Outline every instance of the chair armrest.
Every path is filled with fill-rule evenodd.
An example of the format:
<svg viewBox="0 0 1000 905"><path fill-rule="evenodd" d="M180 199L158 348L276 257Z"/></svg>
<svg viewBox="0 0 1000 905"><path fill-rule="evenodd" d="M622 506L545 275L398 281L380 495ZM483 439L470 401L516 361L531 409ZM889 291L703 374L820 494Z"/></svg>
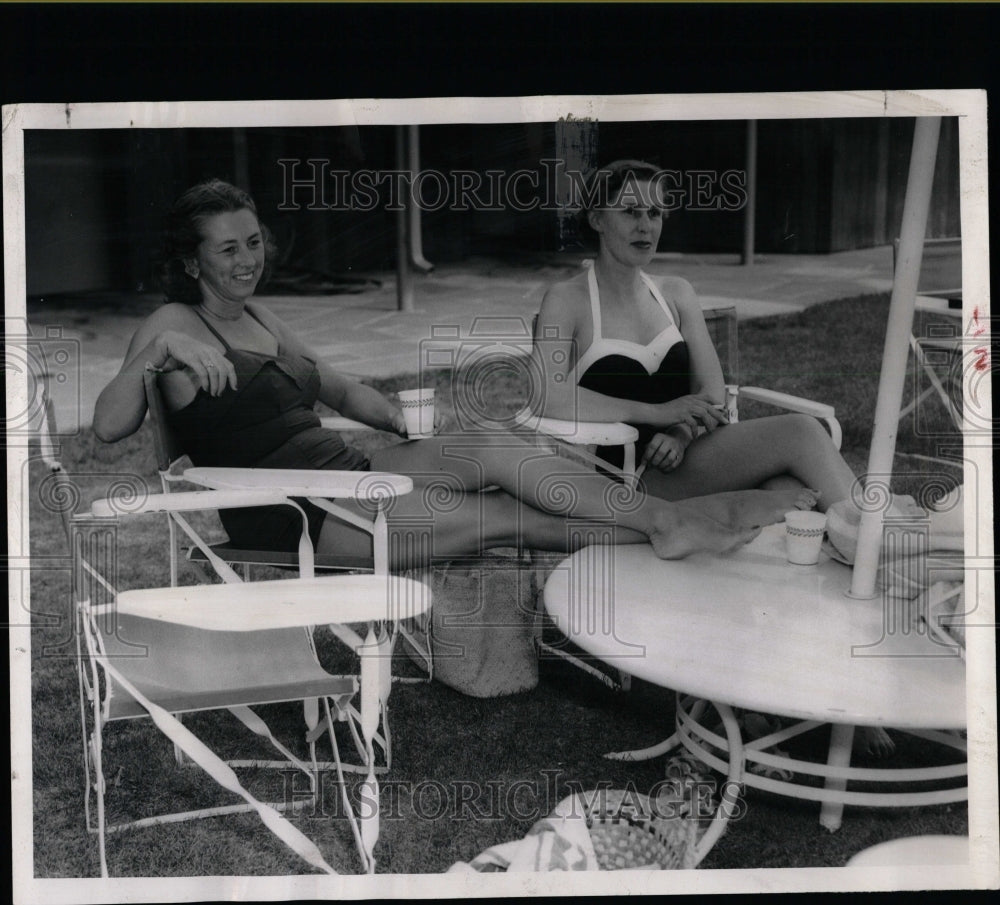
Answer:
<svg viewBox="0 0 1000 905"><path fill-rule="evenodd" d="M739 395L743 398L763 402L783 408L787 410L811 415L821 419L835 417L835 410L831 405L780 392L757 387L739 386Z"/></svg>
<svg viewBox="0 0 1000 905"><path fill-rule="evenodd" d="M336 415L334 416L325 416L320 418L320 423L322 427L333 430L340 431L372 431L376 429L365 423L341 416Z"/></svg>
<svg viewBox="0 0 1000 905"><path fill-rule="evenodd" d="M152 513L177 512L289 504L288 494L281 490L266 490L215 490L157 493L133 499L113 496L93 501L90 512L96 517L111 517Z"/></svg>
<svg viewBox="0 0 1000 905"><path fill-rule="evenodd" d="M514 421L518 425L575 445L622 445L635 442L638 438L638 431L633 427L621 422L589 422L559 419L537 416L529 409L523 409L514 416Z"/></svg>
<svg viewBox="0 0 1000 905"><path fill-rule="evenodd" d="M757 387L739 386L739 393L740 397L769 404L794 412L810 415L826 422L830 430L833 443L839 450L842 439L842 432L833 406L780 392Z"/></svg>
<svg viewBox="0 0 1000 905"><path fill-rule="evenodd" d="M350 498L376 501L411 492L413 488L413 479L402 475L380 472L311 470L205 467L193 467L184 472L184 479L213 489L246 491L275 490L290 496L334 498Z"/></svg>
<svg viewBox="0 0 1000 905"><path fill-rule="evenodd" d="M345 624L370 621L395 621L420 615L431 607L431 590L427 585L406 577L366 574L266 581L133 590L120 592L117 598L118 612L149 619L194 627L209 631L257 631L332 623Z"/></svg>

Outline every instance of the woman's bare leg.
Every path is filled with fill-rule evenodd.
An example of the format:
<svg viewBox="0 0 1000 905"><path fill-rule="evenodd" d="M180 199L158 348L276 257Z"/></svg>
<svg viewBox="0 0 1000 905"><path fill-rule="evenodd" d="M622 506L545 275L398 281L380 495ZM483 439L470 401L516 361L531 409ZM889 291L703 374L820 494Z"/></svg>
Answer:
<svg viewBox="0 0 1000 905"><path fill-rule="evenodd" d="M816 418L807 415L791 414L758 419L727 425L699 438L688 447L681 465L671 472L648 471L642 476L649 493L671 501L760 487L765 484L775 488L774 479L787 475L816 493L818 509L825 511L832 503L848 498L857 480ZM794 495L794 485L784 481L777 487L785 487L780 492Z"/></svg>
<svg viewBox="0 0 1000 905"><path fill-rule="evenodd" d="M423 566L433 560L451 560L464 556L473 556L495 547L511 547L569 553L584 545L597 542L624 543L646 543L645 534L608 524L605 520L595 523L547 514L528 506L501 490L478 493L462 493L453 498L429 484L411 493L396 498L388 508L390 568L396 570ZM317 551L321 553L336 553L347 557L368 558L372 555L371 535L328 515L320 536ZM359 514L363 513L362 506L346 502L345 507Z"/></svg>
<svg viewBox="0 0 1000 905"><path fill-rule="evenodd" d="M781 522L787 512L794 509L807 510L816 508L818 494L795 481L795 486L787 489L759 489L735 491L688 498L690 504L700 506L703 512L720 522L743 527L764 526ZM655 486L647 486L647 492L655 496L659 495L655 491L656 476L649 482Z"/></svg>
<svg viewBox="0 0 1000 905"><path fill-rule="evenodd" d="M496 485L535 510L555 516L598 522L637 532L647 538L660 558L679 558L695 552L728 552L750 541L757 532L721 523L689 503L669 502L631 491L582 466L510 434L499 435L466 433L392 446L375 452L371 458L373 469L402 473L413 478L418 489L457 494ZM444 513L441 528L447 529Z"/></svg>

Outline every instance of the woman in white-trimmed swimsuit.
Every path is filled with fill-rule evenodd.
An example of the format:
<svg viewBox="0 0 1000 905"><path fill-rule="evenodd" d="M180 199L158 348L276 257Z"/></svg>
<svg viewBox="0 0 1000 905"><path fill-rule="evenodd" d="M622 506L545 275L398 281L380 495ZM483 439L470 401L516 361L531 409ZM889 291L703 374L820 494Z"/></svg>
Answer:
<svg viewBox="0 0 1000 905"><path fill-rule="evenodd" d="M693 289L684 279L643 273L655 253L662 225L662 202L657 183L658 168L636 161L617 161L591 176L584 224L599 237L597 259L581 273L548 289L537 321L535 358L547 379L541 415L591 421L624 421L638 428L637 459L646 465L642 480L648 493L671 500L760 488L761 524L778 521L792 507L823 509L849 497L855 477L818 421L806 415L787 414L728 425L724 409L723 373ZM599 449L599 456L620 465L621 449Z"/></svg>
<svg viewBox="0 0 1000 905"><path fill-rule="evenodd" d="M684 279L643 273L655 253L662 226L663 205L657 182L661 171L649 164L624 159L599 170L589 180L583 224L598 236L599 250L595 261L578 275L550 287L544 298L536 326L535 361L546 377L546 392L537 414L553 418L632 423L639 431L636 455L646 465L641 481L647 493L669 500L693 499L707 515L744 524L776 524L790 508L848 506L856 478L816 418L791 413L730 424L724 412L724 376L694 291ZM855 746L883 756L894 750L892 741L881 728L863 727ZM622 452L610 449L597 451L612 464L620 464Z"/></svg>

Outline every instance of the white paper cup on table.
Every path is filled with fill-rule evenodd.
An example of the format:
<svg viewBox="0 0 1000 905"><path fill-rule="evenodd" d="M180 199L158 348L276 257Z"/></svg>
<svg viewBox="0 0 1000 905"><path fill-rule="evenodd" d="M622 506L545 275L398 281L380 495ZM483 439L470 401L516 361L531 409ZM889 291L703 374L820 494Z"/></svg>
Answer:
<svg viewBox="0 0 1000 905"><path fill-rule="evenodd" d="M785 514L787 559L792 564L810 565L818 562L827 519L825 514L813 511L794 510Z"/></svg>
<svg viewBox="0 0 1000 905"><path fill-rule="evenodd" d="M434 436L434 389L415 389L399 391L397 395L400 401L409 439L426 439Z"/></svg>

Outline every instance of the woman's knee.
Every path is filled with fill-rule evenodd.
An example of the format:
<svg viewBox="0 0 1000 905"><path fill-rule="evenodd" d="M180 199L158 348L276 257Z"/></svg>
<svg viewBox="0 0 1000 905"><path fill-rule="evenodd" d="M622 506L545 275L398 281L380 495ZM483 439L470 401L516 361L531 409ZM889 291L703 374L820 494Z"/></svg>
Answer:
<svg viewBox="0 0 1000 905"><path fill-rule="evenodd" d="M830 445L830 438L818 419L810 415L799 413L790 413L774 417L775 421L781 423L775 426L779 428L780 434L784 441L796 445L803 443L813 446L817 444L824 445Z"/></svg>

